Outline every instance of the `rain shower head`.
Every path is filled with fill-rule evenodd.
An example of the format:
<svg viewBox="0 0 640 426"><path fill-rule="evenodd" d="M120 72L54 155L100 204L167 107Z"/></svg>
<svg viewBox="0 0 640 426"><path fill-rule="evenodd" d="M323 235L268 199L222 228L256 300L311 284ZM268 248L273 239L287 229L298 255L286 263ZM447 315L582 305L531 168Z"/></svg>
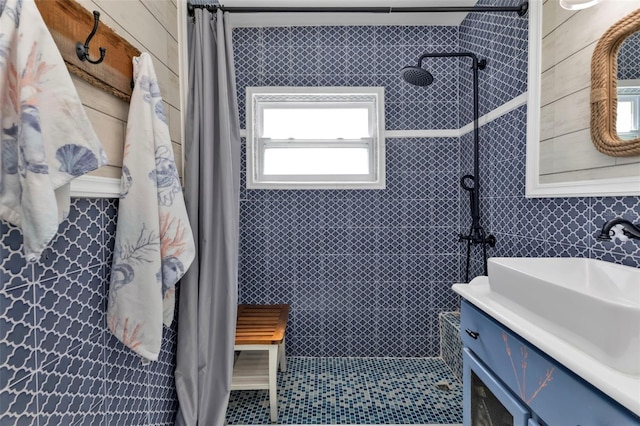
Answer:
<svg viewBox="0 0 640 426"><path fill-rule="evenodd" d="M424 59L429 58L457 57L460 58L466 57L472 59L472 68L477 75L477 70L483 70L486 66L486 59L479 60L475 54L466 52L453 52L451 53L425 53L419 57L417 66L405 66L401 71L401 75L404 80L412 85L421 86L429 86L433 81L433 75L422 67L422 63Z"/></svg>
<svg viewBox="0 0 640 426"><path fill-rule="evenodd" d="M419 66L405 66L401 71L402 78L407 82L414 85L419 86L426 86L430 85L433 81L433 77L431 73L423 68Z"/></svg>

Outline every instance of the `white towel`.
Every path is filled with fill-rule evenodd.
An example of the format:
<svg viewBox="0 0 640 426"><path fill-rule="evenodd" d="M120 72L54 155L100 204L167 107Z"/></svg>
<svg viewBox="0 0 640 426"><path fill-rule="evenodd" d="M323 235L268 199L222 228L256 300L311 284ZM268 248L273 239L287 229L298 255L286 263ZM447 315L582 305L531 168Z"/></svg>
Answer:
<svg viewBox="0 0 640 426"><path fill-rule="evenodd" d="M68 215L70 200L69 183L72 179L105 165L108 160L89 121L61 56L33 1L0 0L0 125L1 129L0 172L0 218L19 227L23 233L25 257L30 261L36 260L57 232L59 223Z"/></svg>
<svg viewBox="0 0 640 426"><path fill-rule="evenodd" d="M195 247L173 154L167 121L157 80L150 55L145 53L133 60L135 85L131 98L124 151L121 189L114 254L109 292L108 321L109 330L127 346L147 360L157 360L161 346L163 324L170 325L173 319L175 299L175 285L191 264L195 255Z"/></svg>

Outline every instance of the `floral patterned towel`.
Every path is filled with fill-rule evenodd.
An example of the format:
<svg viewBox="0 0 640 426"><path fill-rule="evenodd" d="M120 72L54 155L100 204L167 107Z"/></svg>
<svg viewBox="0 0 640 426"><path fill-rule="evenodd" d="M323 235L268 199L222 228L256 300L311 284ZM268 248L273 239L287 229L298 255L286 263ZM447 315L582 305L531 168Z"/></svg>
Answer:
<svg viewBox="0 0 640 426"><path fill-rule="evenodd" d="M23 231L25 257L30 261L36 260L57 232L59 223L68 215L70 202L69 181L107 164L106 156L84 110L63 60L33 1L11 0L0 0L0 125L1 129L0 150L0 218L19 227Z"/></svg>
<svg viewBox="0 0 640 426"><path fill-rule="evenodd" d="M148 360L157 360L161 347L163 324L170 325L173 319L175 299L175 285L191 264L195 255L195 247L173 154L167 121L157 80L150 55L144 52L139 58L133 58L135 87L131 97L123 159L121 189L114 255L112 267L107 317L109 330L132 350Z"/></svg>

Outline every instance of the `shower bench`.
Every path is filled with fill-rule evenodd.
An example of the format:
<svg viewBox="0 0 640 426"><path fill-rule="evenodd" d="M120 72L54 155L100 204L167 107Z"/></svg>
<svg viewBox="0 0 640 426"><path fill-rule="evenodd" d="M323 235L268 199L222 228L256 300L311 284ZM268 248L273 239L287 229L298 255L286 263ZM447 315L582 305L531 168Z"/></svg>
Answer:
<svg viewBox="0 0 640 426"><path fill-rule="evenodd" d="M238 309L234 350L241 352L234 364L231 390L252 390L267 389L269 393L270 405L270 417L272 422L277 422L277 369L278 363L282 372L286 371L285 346L285 332L290 308L288 304L281 304L277 305L239 305Z"/></svg>

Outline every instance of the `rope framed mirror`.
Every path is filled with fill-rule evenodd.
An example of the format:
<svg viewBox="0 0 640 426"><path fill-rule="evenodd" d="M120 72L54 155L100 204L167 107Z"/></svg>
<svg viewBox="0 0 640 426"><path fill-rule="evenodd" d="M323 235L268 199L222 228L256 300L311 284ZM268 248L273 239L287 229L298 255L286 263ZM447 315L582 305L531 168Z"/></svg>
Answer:
<svg viewBox="0 0 640 426"><path fill-rule="evenodd" d="M599 151L607 155L615 157L624 157L640 155L640 137L636 135L621 137L617 127L618 117L618 55L624 42L635 33L640 30L640 9L637 9L617 22L604 33L597 44L592 57L591 68L591 91L590 95L591 111L590 123L592 142Z"/></svg>

